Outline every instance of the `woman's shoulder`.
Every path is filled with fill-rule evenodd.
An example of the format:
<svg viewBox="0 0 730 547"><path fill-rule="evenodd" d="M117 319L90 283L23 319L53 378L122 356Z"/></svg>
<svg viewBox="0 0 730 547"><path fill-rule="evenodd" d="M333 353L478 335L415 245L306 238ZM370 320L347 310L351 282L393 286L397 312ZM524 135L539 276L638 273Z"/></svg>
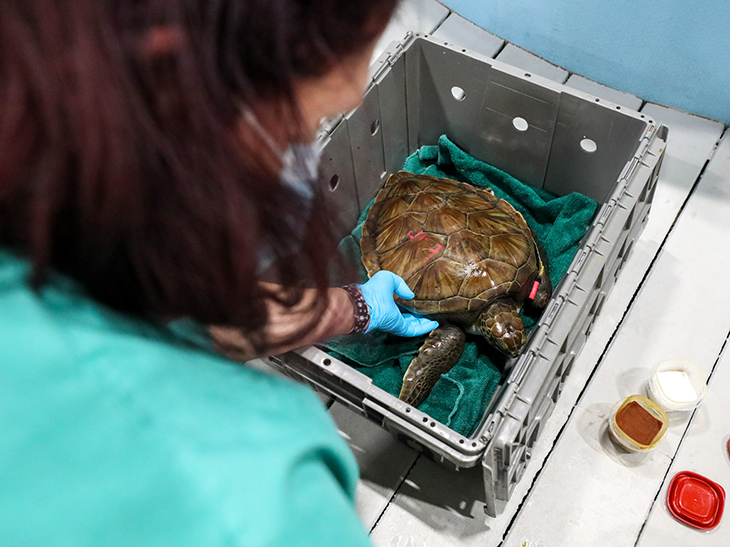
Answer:
<svg viewBox="0 0 730 547"><path fill-rule="evenodd" d="M5 379L16 378L19 382L40 378L44 381L27 384L26 388L38 391L60 389L72 385L77 396L97 394L107 400L119 399L119 411L146 413L149 420L168 423L166 427L193 428L208 420L216 425L210 430L222 432L229 423L233 437L246 434L263 438L278 429L280 446L288 438L295 439L305 423L308 438L330 438L334 430L330 419L317 397L307 388L282 377L239 363L235 363L204 348L158 331L103 307L66 286L52 286L40 293L30 289L25 281L29 269L22 261L0 256L0 345ZM54 384L54 379L62 379L64 383Z"/></svg>
<svg viewBox="0 0 730 547"><path fill-rule="evenodd" d="M352 506L357 478L356 463L323 405L309 388L242 363L234 363L203 350L138 331L132 324L75 295L50 292L45 297L9 280L0 267L0 375L0 418L7 449L0 480L4 486L0 504L16 524L1 533L20 538L34 533L40 541L52 537L73 538L77 544L92 543L95 527L119 538L160 535L159 545L222 544L232 537L260 538L250 544L273 544L295 536L307 520L317 519L307 511L314 502L319 515L337 514L348 524L341 533L361 534ZM27 525L31 514L40 515L33 531Z"/></svg>

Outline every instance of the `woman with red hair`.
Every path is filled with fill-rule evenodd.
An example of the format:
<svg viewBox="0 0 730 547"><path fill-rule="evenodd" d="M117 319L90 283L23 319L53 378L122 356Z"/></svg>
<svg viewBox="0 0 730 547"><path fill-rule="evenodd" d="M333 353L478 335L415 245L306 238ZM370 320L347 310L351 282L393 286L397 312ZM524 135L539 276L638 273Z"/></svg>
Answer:
<svg viewBox="0 0 730 547"><path fill-rule="evenodd" d="M360 101L374 44L395 9L396 0L6 0L0 3L0 425L4 435L0 469L0 536L6 545L363 545L369 542L352 506L357 475L354 459L316 397L305 388L216 355L214 345L242 360L303 346L333 335L379 329L410 337L431 330L436 323L399 312L392 295L413 296L399 277L384 271L365 284L332 289L327 282L334 246L313 169L317 149L311 144L320 118L354 108Z"/></svg>

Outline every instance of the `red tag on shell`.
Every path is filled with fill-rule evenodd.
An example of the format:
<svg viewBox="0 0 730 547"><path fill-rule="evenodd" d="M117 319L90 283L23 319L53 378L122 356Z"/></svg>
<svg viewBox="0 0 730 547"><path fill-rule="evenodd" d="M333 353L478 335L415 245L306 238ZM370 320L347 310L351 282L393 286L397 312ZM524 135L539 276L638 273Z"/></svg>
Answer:
<svg viewBox="0 0 730 547"><path fill-rule="evenodd" d="M533 282L533 286L529 295L529 299L534 300L540 284L538 281Z"/></svg>

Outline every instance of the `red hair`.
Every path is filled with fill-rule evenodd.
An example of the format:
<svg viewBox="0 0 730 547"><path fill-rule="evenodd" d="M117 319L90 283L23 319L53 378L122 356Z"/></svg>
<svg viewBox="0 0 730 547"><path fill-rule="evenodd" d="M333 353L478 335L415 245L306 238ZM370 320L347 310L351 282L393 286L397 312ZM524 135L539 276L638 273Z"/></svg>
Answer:
<svg viewBox="0 0 730 547"><path fill-rule="evenodd" d="M167 0L5 0L0 3L0 244L29 258L33 265L33 285L41 287L50 271L59 271L77 280L94 299L125 313L157 321L163 317L189 316L205 324L231 324L253 334L266 322L265 301L279 297L261 291L257 263L263 245L276 258L289 257L293 238L302 243L297 259L275 261L274 280L291 287L306 282L324 289L328 258L333 246L321 200L315 199L315 210L306 214L296 193L280 183L277 172L258 153L265 144L253 133L240 131L240 108L276 98L280 123L298 125L292 85L299 78L324 74L333 64L368 45L386 25L397 0ZM296 290L283 299L292 306L300 300Z"/></svg>

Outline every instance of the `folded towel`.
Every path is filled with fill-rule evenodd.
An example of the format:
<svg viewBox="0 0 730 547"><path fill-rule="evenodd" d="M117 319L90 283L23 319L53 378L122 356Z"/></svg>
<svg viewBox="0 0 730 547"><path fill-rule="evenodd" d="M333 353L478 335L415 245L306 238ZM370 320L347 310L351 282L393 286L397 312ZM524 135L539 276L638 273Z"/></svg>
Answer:
<svg viewBox="0 0 730 547"><path fill-rule="evenodd" d="M506 173L474 158L459 148L445 136L441 136L437 146L424 146L406 160L404 170L414 173L449 178L492 189L495 195L511 203L523 216L545 249L552 283L554 288L566 272L593 217L598 204L588 197L575 193L560 197L520 182ZM479 336L468 335L464 352L454 367L439 380L419 409L458 433L469 436L478 425L488 404L500 382L506 358ZM378 332L368 334L350 335L333 338L322 344L326 351L372 378L375 385L397 397L400 391L403 375L426 337L402 338ZM339 251L348 260L361 262L359 243L364 222L372 201L363 212L353 232L341 241ZM523 312L522 316L527 330L533 328L540 316ZM361 264L362 281L368 278Z"/></svg>

